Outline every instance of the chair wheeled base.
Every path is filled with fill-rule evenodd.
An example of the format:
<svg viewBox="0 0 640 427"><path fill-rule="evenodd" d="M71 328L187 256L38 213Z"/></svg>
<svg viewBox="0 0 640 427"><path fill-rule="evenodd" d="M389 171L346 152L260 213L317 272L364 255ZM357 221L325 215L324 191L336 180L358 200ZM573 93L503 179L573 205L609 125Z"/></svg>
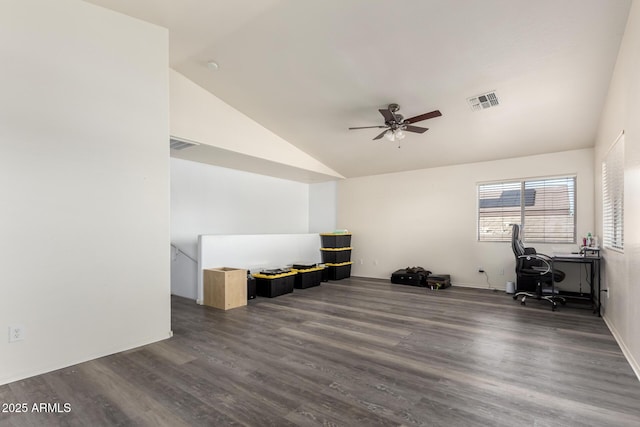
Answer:
<svg viewBox="0 0 640 427"><path fill-rule="evenodd" d="M539 300L544 300L549 301L552 305L552 311L555 311L557 307L557 302L560 302L561 306L566 304L566 300L564 297L556 295L542 295L531 293L532 292L521 291L514 294L513 299L516 300L520 296L522 296L521 301L521 305L526 305L526 298L529 297Z"/></svg>

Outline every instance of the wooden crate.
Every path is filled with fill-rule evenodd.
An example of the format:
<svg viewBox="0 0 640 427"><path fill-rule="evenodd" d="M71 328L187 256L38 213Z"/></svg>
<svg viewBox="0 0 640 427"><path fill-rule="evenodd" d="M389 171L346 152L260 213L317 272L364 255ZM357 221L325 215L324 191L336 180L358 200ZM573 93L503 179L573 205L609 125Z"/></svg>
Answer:
<svg viewBox="0 0 640 427"><path fill-rule="evenodd" d="M227 267L220 267L222 268L204 269L203 286L203 303L205 305L225 310L247 305L247 270Z"/></svg>

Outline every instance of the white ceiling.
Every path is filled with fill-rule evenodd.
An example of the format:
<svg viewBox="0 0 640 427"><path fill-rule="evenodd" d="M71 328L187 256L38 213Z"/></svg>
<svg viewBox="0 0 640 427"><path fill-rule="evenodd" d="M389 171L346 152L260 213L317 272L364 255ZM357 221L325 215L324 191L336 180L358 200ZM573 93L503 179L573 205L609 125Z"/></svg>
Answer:
<svg viewBox="0 0 640 427"><path fill-rule="evenodd" d="M599 119L628 14L630 0L238 0L88 0L96 4L169 28L171 67L265 127L343 175L349 177L522 156L590 147L594 144ZM438 109L444 116L415 124L431 128L426 134L409 134L400 148L387 140L372 141L380 129L346 130L351 126L379 125L384 121L377 110L395 101L406 118ZM466 98L492 90L496 90L501 102L499 107L473 112ZM221 67L214 73L205 64L214 59Z"/></svg>

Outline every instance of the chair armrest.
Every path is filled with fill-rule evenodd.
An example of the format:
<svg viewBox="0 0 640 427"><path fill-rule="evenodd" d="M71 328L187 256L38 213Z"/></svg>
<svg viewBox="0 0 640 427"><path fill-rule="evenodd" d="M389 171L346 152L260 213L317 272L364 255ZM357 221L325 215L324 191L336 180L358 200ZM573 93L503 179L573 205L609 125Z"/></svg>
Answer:
<svg viewBox="0 0 640 427"><path fill-rule="evenodd" d="M524 258L529 261L533 259L536 259L540 261L544 264L544 267L540 266L533 266L528 268L540 273L540 275L545 275L551 271L551 264L548 262L551 260L548 256L541 254L530 254L526 255L522 255L517 258Z"/></svg>
<svg viewBox="0 0 640 427"><path fill-rule="evenodd" d="M527 255L536 254L536 252L535 248L531 247L528 247L524 248L524 254Z"/></svg>

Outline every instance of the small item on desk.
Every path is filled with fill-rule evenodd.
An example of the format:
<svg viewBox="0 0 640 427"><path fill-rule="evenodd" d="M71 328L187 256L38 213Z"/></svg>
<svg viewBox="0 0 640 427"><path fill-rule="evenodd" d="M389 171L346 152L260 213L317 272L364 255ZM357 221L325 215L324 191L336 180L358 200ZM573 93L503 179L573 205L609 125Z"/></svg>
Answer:
<svg viewBox="0 0 640 427"><path fill-rule="evenodd" d="M597 236L592 235L591 232L588 232L586 237L582 237L582 245L581 250L584 250L583 251L587 248L598 248L598 240Z"/></svg>

